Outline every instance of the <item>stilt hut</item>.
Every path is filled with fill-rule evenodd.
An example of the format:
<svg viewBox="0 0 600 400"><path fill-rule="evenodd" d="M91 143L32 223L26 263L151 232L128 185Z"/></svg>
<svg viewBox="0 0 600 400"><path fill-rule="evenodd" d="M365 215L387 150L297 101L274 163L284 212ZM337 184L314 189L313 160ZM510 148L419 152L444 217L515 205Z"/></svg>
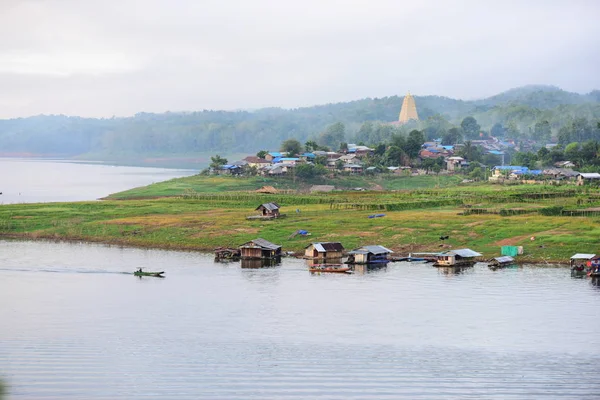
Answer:
<svg viewBox="0 0 600 400"><path fill-rule="evenodd" d="M268 203L264 203L258 206L255 210L259 211L260 213L263 217L267 217L276 218L280 216L280 212L279 210L280 208L278 204L274 202L270 202Z"/></svg>
<svg viewBox="0 0 600 400"><path fill-rule="evenodd" d="M348 253L349 255L348 264L368 264L385 263L389 262L387 256L393 252L391 250L379 245L368 245L355 249Z"/></svg>
<svg viewBox="0 0 600 400"><path fill-rule="evenodd" d="M305 248L305 258L320 259L324 260L327 259L339 259L343 256L344 248L342 244L338 242L320 242L316 243L312 243Z"/></svg>
<svg viewBox="0 0 600 400"><path fill-rule="evenodd" d="M476 261L475 258L483 255L479 253L470 249L456 249L449 251L443 252L436 255L436 261L433 265L437 267L469 267L474 265Z"/></svg>
<svg viewBox="0 0 600 400"><path fill-rule="evenodd" d="M276 258L281 256L281 246L272 243L268 241L261 238L258 238L243 244L239 247L242 260L243 259L265 259Z"/></svg>

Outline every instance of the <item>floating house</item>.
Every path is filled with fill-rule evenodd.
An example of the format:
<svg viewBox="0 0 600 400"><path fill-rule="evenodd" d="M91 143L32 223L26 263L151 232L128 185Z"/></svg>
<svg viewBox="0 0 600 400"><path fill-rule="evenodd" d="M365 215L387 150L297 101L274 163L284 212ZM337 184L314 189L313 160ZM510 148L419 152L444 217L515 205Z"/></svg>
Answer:
<svg viewBox="0 0 600 400"><path fill-rule="evenodd" d="M577 253L570 258L570 265L571 267L578 266L585 266L588 262L596 257L596 255L594 254L581 253Z"/></svg>
<svg viewBox="0 0 600 400"><path fill-rule="evenodd" d="M385 263L389 262L388 257L393 251L382 246L378 245L368 245L355 249L348 253L349 255L348 264L364 264Z"/></svg>
<svg viewBox="0 0 600 400"><path fill-rule="evenodd" d="M435 256L436 261L433 265L437 267L469 267L474 265L476 261L475 258L483 255L470 249L456 249L454 250L448 251L440 253Z"/></svg>
<svg viewBox="0 0 600 400"><path fill-rule="evenodd" d="M316 243L312 243L305 248L305 258L320 259L324 260L327 259L339 259L343 256L344 248L342 244L338 242L320 242Z"/></svg>
<svg viewBox="0 0 600 400"><path fill-rule="evenodd" d="M266 217L276 218L280 216L279 208L280 210L280 208L278 204L274 202L270 202L268 203L264 203L258 206L255 210L260 212L261 216Z"/></svg>
<svg viewBox="0 0 600 400"><path fill-rule="evenodd" d="M244 259L267 259L276 258L281 256L281 246L272 243L268 241L261 238L258 238L243 244L239 246L241 258Z"/></svg>
<svg viewBox="0 0 600 400"><path fill-rule="evenodd" d="M514 258L510 256L503 256L499 257L496 257L491 260L488 263L488 267L493 269L506 267L507 266L514 264L515 262Z"/></svg>

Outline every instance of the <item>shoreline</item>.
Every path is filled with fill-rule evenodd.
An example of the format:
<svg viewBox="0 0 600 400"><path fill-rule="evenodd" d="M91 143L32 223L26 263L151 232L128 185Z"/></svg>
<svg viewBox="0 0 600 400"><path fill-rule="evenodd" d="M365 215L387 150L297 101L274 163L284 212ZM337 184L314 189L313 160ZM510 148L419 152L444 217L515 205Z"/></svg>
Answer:
<svg viewBox="0 0 600 400"><path fill-rule="evenodd" d="M96 239L92 238L70 237L66 237L53 235L25 234L10 234L0 233L0 240L33 241L63 243L75 243L94 244L119 247L124 248L132 248L152 250L156 250L188 252L207 254L214 254L214 247L205 246L165 245L159 245L136 243L132 243L127 241ZM527 260L521 260L515 259L515 265L533 265L538 267L559 268L564 268L569 267L569 263L562 261L532 258ZM283 257L291 257L299 259L304 257L295 251L293 255ZM426 250L417 248L411 252L418 252ZM486 263L487 261L482 260L477 263ZM405 254L396 251L393 254ZM392 245L391 250L395 250ZM396 261L390 261L391 264ZM486 256L485 259L490 259Z"/></svg>

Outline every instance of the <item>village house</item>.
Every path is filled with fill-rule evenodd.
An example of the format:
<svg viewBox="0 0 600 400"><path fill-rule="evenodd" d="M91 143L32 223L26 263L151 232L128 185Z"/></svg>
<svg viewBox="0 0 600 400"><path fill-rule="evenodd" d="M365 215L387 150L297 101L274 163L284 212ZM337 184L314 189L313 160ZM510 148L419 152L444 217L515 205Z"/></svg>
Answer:
<svg viewBox="0 0 600 400"><path fill-rule="evenodd" d="M264 217L269 217L276 218L280 216L280 208L278 204L274 202L270 202L268 203L264 203L258 206L255 210L260 212L259 213Z"/></svg>
<svg viewBox="0 0 600 400"><path fill-rule="evenodd" d="M467 267L472 266L476 263L475 258L483 255L470 249L456 249L450 251L442 252L435 256L436 261L433 265L437 267Z"/></svg>
<svg viewBox="0 0 600 400"><path fill-rule="evenodd" d="M363 264L382 263L386 263L390 260L386 257L393 252L391 250L379 245L367 245L353 250L349 253L348 264Z"/></svg>
<svg viewBox="0 0 600 400"><path fill-rule="evenodd" d="M269 152L265 155L265 159L270 162L274 161L272 160L278 157L283 157L283 154L280 152Z"/></svg>
<svg viewBox="0 0 600 400"><path fill-rule="evenodd" d="M249 167L261 168L267 166L271 164L271 162L265 159L260 158L255 156L249 156L242 160L247 162Z"/></svg>
<svg viewBox="0 0 600 400"><path fill-rule="evenodd" d="M242 259L267 259L276 258L281 256L281 246L272 243L262 238L258 238L243 244L239 247L240 251L240 255Z"/></svg>
<svg viewBox="0 0 600 400"><path fill-rule="evenodd" d="M492 168L492 174L489 179L490 181L499 180L506 177L509 177L512 173L517 172L520 174L526 174L530 171L527 167L519 166L496 166Z"/></svg>
<svg viewBox="0 0 600 400"><path fill-rule="evenodd" d="M600 182L600 173L581 173L577 174L576 179L577 185L581 185L588 184L592 182Z"/></svg>
<svg viewBox="0 0 600 400"><path fill-rule="evenodd" d="M323 260L330 259L339 259L343 256L344 248L341 243L337 242L321 242L317 243L312 243L305 248L305 257L308 258Z"/></svg>
<svg viewBox="0 0 600 400"><path fill-rule="evenodd" d="M563 168L550 168L542 171L542 173L546 178L558 181L567 180L574 180L579 173L571 169Z"/></svg>
<svg viewBox="0 0 600 400"><path fill-rule="evenodd" d="M352 144L348 144L348 147L347 154L354 154L358 157L362 157L366 155L372 154L375 150L368 147L368 146Z"/></svg>
<svg viewBox="0 0 600 400"><path fill-rule="evenodd" d="M555 163L554 162L554 166L558 168L574 168L575 166L575 164L573 162L569 161L560 161Z"/></svg>
<svg viewBox="0 0 600 400"><path fill-rule="evenodd" d="M343 171L352 173L353 174L357 174L362 173L363 169L362 165L354 164L348 164L344 165Z"/></svg>
<svg viewBox="0 0 600 400"><path fill-rule="evenodd" d="M468 167L468 163L464 158L456 156L451 156L453 157L448 157L446 160L446 169L449 171L453 171Z"/></svg>

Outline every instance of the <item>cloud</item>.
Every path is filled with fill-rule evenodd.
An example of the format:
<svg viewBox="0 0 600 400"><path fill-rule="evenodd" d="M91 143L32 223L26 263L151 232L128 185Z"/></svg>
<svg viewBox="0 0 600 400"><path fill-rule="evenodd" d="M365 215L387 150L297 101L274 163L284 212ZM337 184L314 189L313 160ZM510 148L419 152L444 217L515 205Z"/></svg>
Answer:
<svg viewBox="0 0 600 400"><path fill-rule="evenodd" d="M297 107L321 103L400 94L410 89L414 94L434 94L465 98L484 97L512 87L532 83L554 84L569 90L584 92L600 86L600 79L595 71L600 59L600 27L596 22L600 7L596 1L480 1L314 0L195 1L121 0L86 2L71 0L11 0L0 3L0 117L24 116L41 113L59 113L92 116L130 115L140 111L255 108L265 106Z"/></svg>

